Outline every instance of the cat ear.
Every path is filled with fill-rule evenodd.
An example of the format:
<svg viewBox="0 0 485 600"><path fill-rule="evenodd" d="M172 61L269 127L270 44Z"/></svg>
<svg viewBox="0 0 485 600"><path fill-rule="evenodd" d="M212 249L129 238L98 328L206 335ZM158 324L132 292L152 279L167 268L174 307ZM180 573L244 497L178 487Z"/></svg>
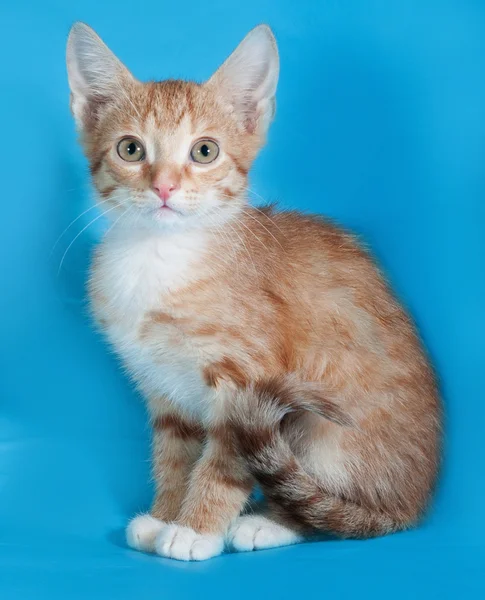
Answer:
<svg viewBox="0 0 485 600"><path fill-rule="evenodd" d="M71 90L71 108L79 127L83 128L89 118L96 114L99 107L109 101L123 85L134 81L133 76L104 43L94 30L84 23L78 22L72 26L68 39L66 57L69 85Z"/></svg>
<svg viewBox="0 0 485 600"><path fill-rule="evenodd" d="M265 25L259 25L248 34L236 49L210 79L208 84L217 86L219 92L226 96L248 131L260 133L264 135L274 115L275 105L274 97L278 81L279 67L279 59L276 41L270 28Z"/></svg>

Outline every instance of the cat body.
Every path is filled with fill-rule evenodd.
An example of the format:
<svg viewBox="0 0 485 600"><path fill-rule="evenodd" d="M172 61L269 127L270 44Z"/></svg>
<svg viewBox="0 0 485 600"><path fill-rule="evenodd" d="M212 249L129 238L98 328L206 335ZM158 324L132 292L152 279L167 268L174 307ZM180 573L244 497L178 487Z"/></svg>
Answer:
<svg viewBox="0 0 485 600"><path fill-rule="evenodd" d="M322 529L347 537L368 537L404 529L416 523L427 504L436 477L441 410L433 374L411 322L369 256L351 235L320 218L248 206L246 195L248 169L264 141L273 113L279 61L274 38L266 26L255 29L205 85L174 81L143 84L137 82L87 25L73 27L68 46L68 66L74 112L102 207L117 216L95 255L89 287L93 315L149 405L154 437L153 460L157 492L150 514L138 516L128 526L127 539L131 546L181 560L202 560L221 553L225 542L238 551L295 543ZM261 487L269 504L267 514L243 514L255 483Z"/></svg>

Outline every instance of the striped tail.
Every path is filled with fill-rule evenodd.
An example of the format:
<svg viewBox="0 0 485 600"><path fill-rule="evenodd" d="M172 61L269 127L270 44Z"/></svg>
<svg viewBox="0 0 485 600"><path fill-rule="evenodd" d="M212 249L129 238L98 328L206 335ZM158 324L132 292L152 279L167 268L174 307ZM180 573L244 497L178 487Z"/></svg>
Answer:
<svg viewBox="0 0 485 600"><path fill-rule="evenodd" d="M301 383L288 379L281 382L273 380L255 385L240 392L235 404L231 422L240 453L244 458L251 474L260 486L269 502L279 508L297 525L304 529L332 532L342 537L366 538L386 534L404 527L383 512L333 495L327 491L305 471L281 434L281 425L285 416L296 411L309 411L344 427L352 427L352 420L335 404L324 397L321 387L313 383Z"/></svg>

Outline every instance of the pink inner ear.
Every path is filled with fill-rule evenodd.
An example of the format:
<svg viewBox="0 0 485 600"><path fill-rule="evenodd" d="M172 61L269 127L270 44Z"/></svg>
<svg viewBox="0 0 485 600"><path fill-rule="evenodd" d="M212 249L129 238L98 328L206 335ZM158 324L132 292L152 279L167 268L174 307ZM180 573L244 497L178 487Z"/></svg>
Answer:
<svg viewBox="0 0 485 600"><path fill-rule="evenodd" d="M259 126L263 135L270 122L273 113L272 102L276 89L279 71L279 60L277 46L273 35L269 27L263 25L255 28L249 33L210 80L218 89L220 94L226 96L233 105L248 133L253 134Z"/></svg>
<svg viewBox="0 0 485 600"><path fill-rule="evenodd" d="M245 127L248 133L253 134L256 129L258 119L257 108L257 104L254 102L247 104L246 112Z"/></svg>

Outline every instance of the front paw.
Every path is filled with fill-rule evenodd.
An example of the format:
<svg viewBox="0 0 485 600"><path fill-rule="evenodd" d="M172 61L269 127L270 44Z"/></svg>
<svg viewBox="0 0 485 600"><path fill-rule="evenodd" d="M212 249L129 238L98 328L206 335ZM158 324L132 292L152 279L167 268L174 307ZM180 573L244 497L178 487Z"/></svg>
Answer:
<svg viewBox="0 0 485 600"><path fill-rule="evenodd" d="M155 542L157 537L160 532L166 525L164 522L157 519L147 513L139 515L130 521L126 530L126 540L128 545L132 548L145 552L155 552Z"/></svg>
<svg viewBox="0 0 485 600"><path fill-rule="evenodd" d="M228 544L236 551L248 551L264 549L290 545L303 541L303 537L298 533L261 515L245 515L236 519L229 529L227 535Z"/></svg>
<svg viewBox="0 0 485 600"><path fill-rule="evenodd" d="M191 561L200 561L208 559L223 553L224 541L222 536L196 533L192 528L174 524L169 524L164 527L157 537L155 544L155 551L161 556L178 560Z"/></svg>

